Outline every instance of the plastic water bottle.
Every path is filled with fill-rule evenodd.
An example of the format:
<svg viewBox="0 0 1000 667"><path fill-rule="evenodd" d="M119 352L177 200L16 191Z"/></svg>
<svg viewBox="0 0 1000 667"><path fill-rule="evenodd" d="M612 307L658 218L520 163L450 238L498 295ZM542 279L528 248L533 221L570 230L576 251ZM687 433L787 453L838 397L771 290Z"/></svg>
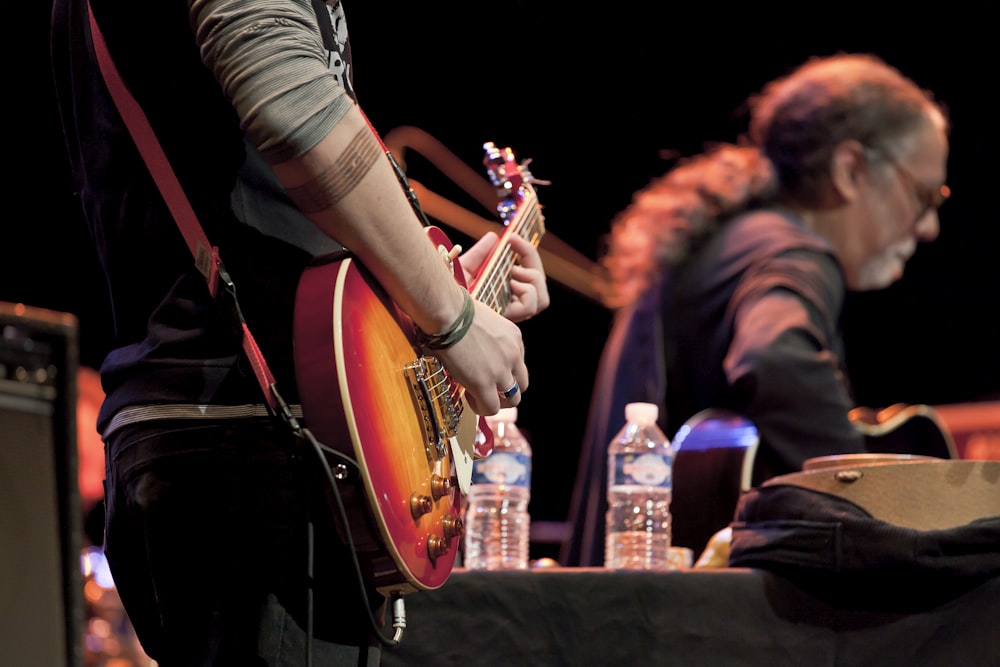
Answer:
<svg viewBox="0 0 1000 667"><path fill-rule="evenodd" d="M494 434L494 448L490 456L475 461L465 516L464 566L469 569L492 570L527 569L529 565L529 545L530 517L528 513L531 471L531 446L516 425L517 408L502 408L496 415L488 416L485 421Z"/></svg>
<svg viewBox="0 0 1000 667"><path fill-rule="evenodd" d="M609 569L670 570L671 523L670 504L671 500L673 452L668 439L657 425L658 407L650 403L629 403L625 410L626 424L610 442L608 452L608 510L606 516L605 568Z"/></svg>

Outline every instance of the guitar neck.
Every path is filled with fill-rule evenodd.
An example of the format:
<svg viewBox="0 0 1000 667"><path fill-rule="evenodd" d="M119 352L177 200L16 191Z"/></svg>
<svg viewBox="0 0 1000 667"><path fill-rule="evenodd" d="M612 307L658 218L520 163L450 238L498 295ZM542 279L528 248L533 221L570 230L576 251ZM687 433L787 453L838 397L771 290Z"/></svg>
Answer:
<svg viewBox="0 0 1000 667"><path fill-rule="evenodd" d="M486 162L491 180L509 195L496 206L500 216L505 223L505 229L497 245L469 286L471 295L500 313L504 312L511 301L510 276L519 256L510 245L509 238L516 233L537 248L545 231L544 220L535 190L531 183L532 178L526 167L517 164L510 149L499 151L491 144L486 144L487 155Z"/></svg>

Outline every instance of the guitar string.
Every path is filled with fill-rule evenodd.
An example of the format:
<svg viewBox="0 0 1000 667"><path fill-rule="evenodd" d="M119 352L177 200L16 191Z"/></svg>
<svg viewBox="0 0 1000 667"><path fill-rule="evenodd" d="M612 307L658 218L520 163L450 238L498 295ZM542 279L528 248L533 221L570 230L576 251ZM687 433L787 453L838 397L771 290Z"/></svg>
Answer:
<svg viewBox="0 0 1000 667"><path fill-rule="evenodd" d="M508 246L502 249L496 264L503 269L492 273L485 283L476 288L478 298L495 310L502 312L510 302L511 294L508 277L516 256L512 248ZM435 361L431 365L432 370L425 379L425 386L432 401L437 405L446 394L459 415L463 410L461 399L464 389L453 382L440 364ZM531 192L529 197L522 197L521 210L525 214L517 216L510 223L514 228L513 233L518 233L529 240L538 230L537 222L540 216L536 206L527 207L533 202L537 202L537 198ZM502 292L504 300L499 299Z"/></svg>
<svg viewBox="0 0 1000 667"><path fill-rule="evenodd" d="M515 261L516 253L508 246L502 250L499 262L503 267L503 271L494 273L484 286L489 300L483 299L489 305L499 312L503 311L510 302L511 294L508 278L511 268ZM515 219L511 224L524 229L515 229L514 232L529 240L538 230L536 223L539 213L536 207L532 207L519 219ZM526 203L530 203L536 197L529 197L522 200L522 211Z"/></svg>

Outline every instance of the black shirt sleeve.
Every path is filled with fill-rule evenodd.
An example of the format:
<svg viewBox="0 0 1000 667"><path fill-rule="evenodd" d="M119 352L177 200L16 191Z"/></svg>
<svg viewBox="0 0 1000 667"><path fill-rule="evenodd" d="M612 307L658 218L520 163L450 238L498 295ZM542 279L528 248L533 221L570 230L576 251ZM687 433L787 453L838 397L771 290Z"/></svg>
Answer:
<svg viewBox="0 0 1000 667"><path fill-rule="evenodd" d="M747 416L757 425L762 442L755 468L755 482L771 476L799 470L807 457L860 452L864 450L864 438L847 417L852 403L841 360L842 345L837 324L843 297L840 275L832 256L812 250L798 250L767 259L747 273L729 306L735 332L725 360L725 371L730 384L747 408Z"/></svg>

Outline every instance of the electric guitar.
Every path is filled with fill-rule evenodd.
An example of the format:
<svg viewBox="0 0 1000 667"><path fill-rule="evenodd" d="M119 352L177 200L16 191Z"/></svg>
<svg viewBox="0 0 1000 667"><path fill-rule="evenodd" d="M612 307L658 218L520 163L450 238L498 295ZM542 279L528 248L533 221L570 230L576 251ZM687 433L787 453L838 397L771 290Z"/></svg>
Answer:
<svg viewBox="0 0 1000 667"><path fill-rule="evenodd" d="M858 407L851 410L848 416L852 423L865 437L867 450L874 454L884 454L924 456L946 459L958 459L959 455L951 432L932 406L924 404L914 404L899 403L877 410L865 407Z"/></svg>
<svg viewBox="0 0 1000 667"><path fill-rule="evenodd" d="M698 554L713 535L731 522L741 493L751 488L754 462L760 440L755 425L745 416L723 409L706 409L686 420L674 437L673 444L677 448L673 468L673 490L671 506L673 545L690 547ZM927 456L943 459L958 459L956 448L950 432L930 405L900 403L878 410L862 407L852 409L848 415L852 424L865 438L867 454L821 457L829 464L855 465L903 456Z"/></svg>
<svg viewBox="0 0 1000 667"><path fill-rule="evenodd" d="M493 442L483 440L490 431L464 400L464 389L450 377L437 358L422 351L414 322L395 304L361 263L348 256L309 266L302 275L296 297L293 337L296 377L306 424L319 442L356 462L359 474L352 477L343 467L339 471L353 483L339 483L349 531L364 575L383 594L435 589L444 583L453 568L463 530L461 518L462 493L471 478L472 459L490 454ZM476 298L502 314L511 301L509 275L518 258L508 241L516 233L537 246L544 232L544 220L526 163L518 165L511 150L485 144L487 174L501 195L497 210L505 226L495 249L468 285L453 246L441 229L429 225L426 233L458 280Z"/></svg>

